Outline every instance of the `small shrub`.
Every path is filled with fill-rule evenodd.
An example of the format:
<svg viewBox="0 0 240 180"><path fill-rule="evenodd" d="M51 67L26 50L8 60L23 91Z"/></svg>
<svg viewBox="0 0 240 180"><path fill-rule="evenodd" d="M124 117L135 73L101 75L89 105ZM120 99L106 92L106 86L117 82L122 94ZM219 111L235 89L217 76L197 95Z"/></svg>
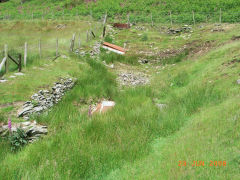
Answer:
<svg viewBox="0 0 240 180"><path fill-rule="evenodd" d="M144 33L141 39L141 41L147 41L148 39L148 35L145 33Z"/></svg>
<svg viewBox="0 0 240 180"><path fill-rule="evenodd" d="M179 75L178 73L176 77L174 77L173 82L174 85L178 87L182 87L188 84L189 80L189 76L187 72L183 71L184 72L180 72Z"/></svg>
<svg viewBox="0 0 240 180"><path fill-rule="evenodd" d="M9 141L10 139L11 150L14 152L20 149L25 145L27 144L27 135L24 131L24 130L20 128L19 127L15 133L14 131L11 135L10 133Z"/></svg>
<svg viewBox="0 0 240 180"><path fill-rule="evenodd" d="M108 34L106 37L105 35L104 41L109 42L107 43L112 43L113 41L112 36L111 38Z"/></svg>

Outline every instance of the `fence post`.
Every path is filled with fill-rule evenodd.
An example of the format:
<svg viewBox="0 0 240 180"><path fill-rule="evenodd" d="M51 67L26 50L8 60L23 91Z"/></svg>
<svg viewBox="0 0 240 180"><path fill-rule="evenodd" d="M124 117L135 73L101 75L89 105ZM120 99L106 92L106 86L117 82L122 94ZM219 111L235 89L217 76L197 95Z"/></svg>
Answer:
<svg viewBox="0 0 240 180"><path fill-rule="evenodd" d="M56 58L58 55L58 46L59 48L58 43L58 37L56 40Z"/></svg>
<svg viewBox="0 0 240 180"><path fill-rule="evenodd" d="M27 42L25 42L25 46L24 55L24 65L26 68L27 60Z"/></svg>
<svg viewBox="0 0 240 180"><path fill-rule="evenodd" d="M4 49L4 54L6 59L5 64L5 73L8 73L9 64L8 59L8 48L7 44L5 44Z"/></svg>
<svg viewBox="0 0 240 180"><path fill-rule="evenodd" d="M128 13L127 18L127 22L129 26L130 24L130 14Z"/></svg>
<svg viewBox="0 0 240 180"><path fill-rule="evenodd" d="M107 18L107 13L106 13L104 18L103 25L104 26L105 26Z"/></svg>
<svg viewBox="0 0 240 180"><path fill-rule="evenodd" d="M19 72L21 72L22 66L22 58L20 53L19 55Z"/></svg>
<svg viewBox="0 0 240 180"><path fill-rule="evenodd" d="M89 37L89 33L87 29L86 36L86 41L87 43L89 39L88 35Z"/></svg>
<svg viewBox="0 0 240 180"><path fill-rule="evenodd" d="M172 16L172 12L170 10L170 16L171 26L173 26Z"/></svg>
<svg viewBox="0 0 240 180"><path fill-rule="evenodd" d="M192 14L194 26L195 26L195 14L193 10L192 13Z"/></svg>
<svg viewBox="0 0 240 180"><path fill-rule="evenodd" d="M40 60L42 58L41 53L41 39L39 39L39 54Z"/></svg>
<svg viewBox="0 0 240 180"><path fill-rule="evenodd" d="M76 33L74 33L72 38L70 46L70 49L73 53L74 48L75 40Z"/></svg>
<svg viewBox="0 0 240 180"><path fill-rule="evenodd" d="M151 18L152 28L154 26L153 17L152 16L152 12L151 14Z"/></svg>
<svg viewBox="0 0 240 180"><path fill-rule="evenodd" d="M220 7L220 14L219 21L221 25L222 23L222 9Z"/></svg>
<svg viewBox="0 0 240 180"><path fill-rule="evenodd" d="M79 32L78 44L78 48L82 47L81 46L81 43L80 34Z"/></svg>

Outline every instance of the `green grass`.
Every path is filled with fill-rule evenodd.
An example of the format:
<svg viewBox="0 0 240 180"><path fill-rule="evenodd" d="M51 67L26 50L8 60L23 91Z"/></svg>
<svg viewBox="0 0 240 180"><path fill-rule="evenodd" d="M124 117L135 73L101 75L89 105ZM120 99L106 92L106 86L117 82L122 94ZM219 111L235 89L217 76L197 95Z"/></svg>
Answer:
<svg viewBox="0 0 240 180"><path fill-rule="evenodd" d="M239 85L235 84L239 76L240 63L227 65L234 57L240 54L240 41L230 41L231 37L239 31L239 25L228 25L224 27L230 27L226 33L211 33L210 25L201 30L196 29L189 40L178 39L174 42L169 35L158 35L164 43L155 45L160 49L165 50L170 47L177 49L187 43L192 43L196 40L201 41L192 45L197 49L201 43L210 40L214 40L213 47L201 54L184 53L147 67L149 68L148 74L151 75L151 85L140 87L119 89L116 82L116 76L114 71L109 71L101 62L88 57L82 58L71 55L69 59L60 59L46 70L42 71L33 71L32 67L27 67L26 72L29 76L20 77L0 89L1 103L13 102L20 100L25 100L44 85L50 84L55 81L57 77L69 75L77 78L76 86L64 96L63 100L47 114L36 117L37 122L48 125L49 134L39 141L26 147L17 153L12 153L6 140L0 139L0 177L7 179L125 179L237 179L239 175L239 123L240 117L239 104ZM118 62L125 63L127 67L144 71L145 65L134 66L140 56L136 53L141 49L150 50L145 46L148 42L158 42L156 30L152 29L148 32L148 40L143 42L130 32L122 31L117 35L125 38L116 38L116 43L120 44L126 40L135 39L131 44L130 53L125 56L120 56L110 53L102 52L100 60L110 63L115 63L118 67ZM83 99L87 102L96 102L103 98L116 101L116 105L112 110L105 114L88 117L88 105L81 103ZM227 161L227 167L209 167L210 161ZM205 161L205 167L191 167L192 161ZM154 102L167 104L165 109L159 111ZM178 167L179 161L187 161L187 167ZM0 113L0 120L6 121L6 117ZM8 108L3 110L8 113L12 108ZM135 50L133 45L141 46ZM18 94L16 97L11 94Z"/></svg>
<svg viewBox="0 0 240 180"><path fill-rule="evenodd" d="M107 12L110 21L116 21L127 22L127 14L130 13L130 22L143 22L151 23L151 12L154 22L170 23L169 11L172 11L172 18L174 23L188 23L193 24L192 11L195 11L195 22L219 22L220 8L222 9L222 22L239 22L239 11L240 3L235 0L224 1L220 0L201 1L179 0L175 1L167 0L163 2L160 2L156 0L148 0L150 1L138 0L127 1L119 0L101 0L94 3L86 3L82 0L77 0L71 1L67 0L61 1L43 1L35 0L27 1L22 5L20 0L10 0L9 2L1 3L1 8L2 12L0 17L3 19L26 19L30 20L35 19L65 19L69 20L78 19L86 19L86 17L81 17L88 15L87 20L91 14L93 18L98 20L102 19L103 15Z"/></svg>

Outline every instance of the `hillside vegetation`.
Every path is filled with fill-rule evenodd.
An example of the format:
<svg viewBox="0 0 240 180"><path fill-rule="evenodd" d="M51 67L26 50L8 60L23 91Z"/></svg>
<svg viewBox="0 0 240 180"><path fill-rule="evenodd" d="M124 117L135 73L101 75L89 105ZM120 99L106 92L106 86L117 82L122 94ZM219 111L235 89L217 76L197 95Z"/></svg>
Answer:
<svg viewBox="0 0 240 180"><path fill-rule="evenodd" d="M29 143L15 151L11 150L13 146L8 138L0 137L0 180L59 179L121 180L184 179L209 179L238 180L240 176L240 74L240 23L232 23L240 20L240 2L235 0L193 0L166 0L162 1L152 0L97 0L96 3L83 0L25 0L23 4L18 0L12 0L0 4L0 44L1 48L0 61L4 58L3 46L7 43L9 54L16 58L20 52L23 56L25 42L28 43L27 65L22 70L23 76L13 76L18 71L15 62L9 62L9 71L6 75L3 67L0 77L8 81L0 83L0 126L7 124L9 117L13 124L26 121L16 115L23 103L30 100L32 95L42 90L50 90L55 82L64 77L76 79L75 87L64 94L63 99L48 111L30 117L29 121L34 121L47 127L48 133L33 143ZM92 56L92 52L103 40L122 47L126 45L127 54L121 55L99 48L99 52ZM115 101L116 105L106 113L90 115L91 106L103 100ZM120 82L121 74L134 74L137 80L143 75L148 80L148 84L132 85L125 86ZM128 13L133 24L130 29L117 29L112 27L112 22L126 22ZM107 11L108 17L106 28L106 37L102 37L102 18ZM75 45L72 52L69 47L74 32L76 36ZM193 24L192 11L195 12L196 24L188 26L184 24ZM217 24L219 20L220 8L222 12L222 24ZM172 12L173 25L170 24L169 10ZM95 33L95 37L88 33L90 29ZM151 24L151 13L155 24ZM180 33L172 33L180 29Z"/></svg>
<svg viewBox="0 0 240 180"><path fill-rule="evenodd" d="M38 142L28 145L16 153L11 152L9 143L5 139L0 139L0 177L6 179L129 179L238 179L240 166L239 153L240 144L238 140L240 136L239 86L236 82L239 77L240 64L233 59L239 59L240 49L239 51L240 41L230 39L239 33L239 25L227 25L222 25L226 32L210 32L214 25L207 25L203 28L195 27L192 35L188 40L180 36L172 41L175 36L163 34L148 26L147 37L143 40L140 30L134 27L130 30L117 31L114 43L119 44L127 40L133 40L129 45L129 54L124 58L110 53L102 52L99 60L69 54L71 59L60 59L56 62L51 62L40 60L40 64L33 64L24 70L25 76L11 81L0 87L0 95L7 98L1 99L1 104L11 102L28 100L32 93L40 87L44 87L61 75L70 75L78 79L75 88L67 94L63 100L46 115L44 114L33 119L48 126L49 134ZM135 72L146 72L151 78L150 85L133 88L127 87L120 89L116 82L116 77L118 70L129 70ZM187 53L154 62L155 57L149 58L150 64L138 65L137 61L141 51L153 51L148 47L153 43L159 50L176 49L191 44ZM103 98L114 100L117 105L112 111L102 115L96 115L91 118L87 116L88 106L81 103L82 99L86 101L102 99ZM1 122L6 122L8 115L16 107L1 108ZM115 64L115 68L111 70L101 63L101 59ZM226 166L211 166L211 161L226 162ZM166 108L161 110L156 107L155 102L167 104ZM33 65L43 67L43 63L49 64L49 68L34 70ZM206 166L191 166L195 161L204 161ZM206 50L202 44L208 42L213 42ZM187 161L187 166L178 166L180 161ZM29 87L24 92L20 87L25 87L29 83ZM42 33L53 33L43 28ZM32 28L39 25L29 22ZM18 92L22 96L10 96ZM42 25L50 28L51 24ZM128 58L133 61L124 61ZM158 43L160 37L162 43ZM14 119L17 123L20 119Z"/></svg>
<svg viewBox="0 0 240 180"><path fill-rule="evenodd" d="M154 22L169 23L170 19L169 12L172 11L172 18L174 23L193 23L192 11L195 11L195 18L196 22L219 22L220 14L220 8L222 11L222 22L239 22L240 16L240 2L235 0L207 0L209 1L201 0L174 0L176 1L168 0L163 1L151 0L146 1L142 0L129 0L125 1L119 0L97 0L96 2L92 1L74 0L75 1L66 0L62 1L58 0L41 1L37 0L27 0L22 4L20 0L11 0L1 4L1 17L9 19L28 19L37 18L41 19L43 17L47 19L61 19L63 18L71 20L79 15L82 16L91 15L96 19L100 20L107 11L109 20L114 21L127 21L127 14L129 14L131 22L151 22L151 13L153 18Z"/></svg>

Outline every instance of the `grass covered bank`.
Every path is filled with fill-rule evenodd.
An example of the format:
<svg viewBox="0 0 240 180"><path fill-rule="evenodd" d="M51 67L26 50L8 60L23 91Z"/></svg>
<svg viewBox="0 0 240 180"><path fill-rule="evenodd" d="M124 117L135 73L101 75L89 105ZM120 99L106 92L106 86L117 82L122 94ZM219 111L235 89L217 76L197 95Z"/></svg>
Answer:
<svg viewBox="0 0 240 180"><path fill-rule="evenodd" d="M177 63L175 66L169 65L158 74L153 72L153 81L149 86L132 89L127 87L123 92L117 89L114 75L106 70L104 66L92 60L87 60L87 63L79 64L79 70L82 74L74 73L78 80L76 87L65 97L61 103L52 110L48 116L42 116L37 120L48 125L50 134L39 142L28 146L16 154L9 153L7 146L0 145L6 149L1 150L0 171L0 176L10 180L18 178L27 179L35 178L40 179L151 179L157 178L162 179L222 178L224 179L237 178L239 166L239 141L239 102L236 97L239 97L239 87L236 83L239 71L239 64L228 65L232 58L240 53L239 48L240 42L234 42L222 46L218 49L215 49L193 61L189 60ZM87 117L87 107L81 104L76 106L74 102L80 102L81 98L90 99L97 99L103 97L115 100L117 104L115 108L107 114L94 116L91 118ZM211 161L227 161L227 167L196 167L188 166L180 168L178 164L180 160L190 163L194 161L203 161L207 163ZM161 103L165 103L169 106L161 111L155 107L153 100Z"/></svg>

